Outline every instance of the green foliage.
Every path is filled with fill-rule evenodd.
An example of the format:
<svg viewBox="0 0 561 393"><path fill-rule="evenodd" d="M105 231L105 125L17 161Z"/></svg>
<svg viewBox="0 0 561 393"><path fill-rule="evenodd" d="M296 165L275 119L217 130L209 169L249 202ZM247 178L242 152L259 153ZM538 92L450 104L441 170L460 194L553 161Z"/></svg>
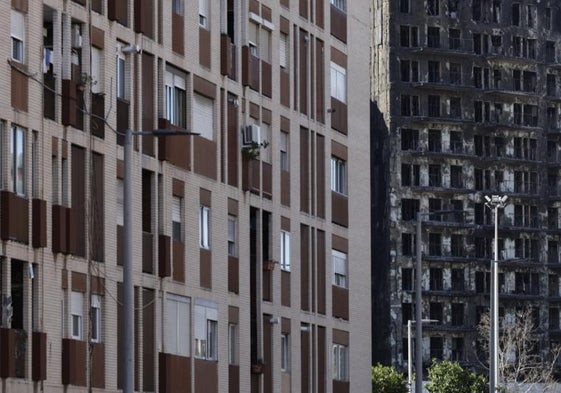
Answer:
<svg viewBox="0 0 561 393"><path fill-rule="evenodd" d="M405 376L394 368L389 366L385 366L378 364L372 367L371 371L372 379L372 393L407 393L407 382Z"/></svg>
<svg viewBox="0 0 561 393"><path fill-rule="evenodd" d="M428 371L429 381L427 385L427 390L431 393L484 393L488 391L488 386L485 377L469 371L461 367L458 363L449 361L437 362L432 364Z"/></svg>

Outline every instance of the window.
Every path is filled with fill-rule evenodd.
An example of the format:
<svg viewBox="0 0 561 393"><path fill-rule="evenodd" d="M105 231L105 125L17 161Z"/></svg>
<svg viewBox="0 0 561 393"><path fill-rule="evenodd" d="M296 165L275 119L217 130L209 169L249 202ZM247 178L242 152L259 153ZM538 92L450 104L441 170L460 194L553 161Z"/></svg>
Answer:
<svg viewBox="0 0 561 393"><path fill-rule="evenodd" d="M463 179L462 166L456 165L451 165L450 170L450 187L453 188L462 188L463 186Z"/></svg>
<svg viewBox="0 0 561 393"><path fill-rule="evenodd" d="M331 159L331 190L341 194L346 195L347 193L347 183L346 162L338 157L332 156Z"/></svg>
<svg viewBox="0 0 561 393"><path fill-rule="evenodd" d="M403 128L401 130L401 151L410 150L417 150L419 146L419 130Z"/></svg>
<svg viewBox="0 0 561 393"><path fill-rule="evenodd" d="M348 288L348 273L347 254L336 250L332 250L333 272L333 284L340 287Z"/></svg>
<svg viewBox="0 0 561 393"><path fill-rule="evenodd" d="M117 225L122 226L124 225L124 188L123 179L118 178L116 182L116 197L117 201L116 216L115 215Z"/></svg>
<svg viewBox="0 0 561 393"><path fill-rule="evenodd" d="M195 304L195 322L194 326L195 346L194 357L209 360L217 360L218 358L217 325L218 315L216 306L210 302L199 300L197 304Z"/></svg>
<svg viewBox="0 0 561 393"><path fill-rule="evenodd" d="M10 141L10 149L11 183L13 192L19 195L25 195L25 173L26 169L25 160L25 130L17 126L12 126L11 130L12 130Z"/></svg>
<svg viewBox="0 0 561 393"><path fill-rule="evenodd" d="M210 208L206 206L201 206L199 215L200 233L199 232L200 238L200 248L210 249Z"/></svg>
<svg viewBox="0 0 561 393"><path fill-rule="evenodd" d="M280 231L280 266L282 270L289 271L291 270L291 260L290 237L290 233L286 231Z"/></svg>
<svg viewBox="0 0 561 393"><path fill-rule="evenodd" d="M185 81L184 77L175 72L171 72L168 68L165 75L165 89L166 119L172 124L182 128L186 128L186 98Z"/></svg>
<svg viewBox="0 0 561 393"><path fill-rule="evenodd" d="M214 102L212 99L196 93L193 96L193 107L192 111L193 123L193 131L200 133L201 138L202 137L213 141L214 129Z"/></svg>
<svg viewBox="0 0 561 393"><path fill-rule="evenodd" d="M408 26L402 25L404 26L400 26L400 45L403 47L418 47L418 28L415 26Z"/></svg>
<svg viewBox="0 0 561 393"><path fill-rule="evenodd" d="M181 210L182 204L182 198L177 196L173 196L172 203L172 237L173 241L181 242L183 241L182 236L182 222L181 218L182 214L181 215L182 208Z"/></svg>
<svg viewBox="0 0 561 393"><path fill-rule="evenodd" d="M405 199L405 198L401 200L401 210L402 220L405 221L411 221L416 219L416 215L419 210L419 200L417 199Z"/></svg>
<svg viewBox="0 0 561 393"><path fill-rule="evenodd" d="M427 46L433 48L439 48L440 46L440 28L438 27L428 27L427 30Z"/></svg>
<svg viewBox="0 0 561 393"><path fill-rule="evenodd" d="M402 290L406 291L410 291L413 290L413 269L411 268L403 268L401 269L402 273L401 276Z"/></svg>
<svg viewBox="0 0 561 393"><path fill-rule="evenodd" d="M228 326L228 349L229 365L238 365L239 363L238 335L238 325L234 323L230 323Z"/></svg>
<svg viewBox="0 0 561 393"><path fill-rule="evenodd" d="M347 346L341 344L337 344L333 343L333 379L340 381L348 381L348 350Z"/></svg>
<svg viewBox="0 0 561 393"><path fill-rule="evenodd" d="M281 334L281 371L285 372L289 372L290 370L290 336L288 333L285 333Z"/></svg>
<svg viewBox="0 0 561 393"><path fill-rule="evenodd" d="M289 134L281 131L280 136L280 170L288 172L289 170Z"/></svg>
<svg viewBox="0 0 561 393"><path fill-rule="evenodd" d="M82 340L83 330L83 293L79 292L71 291L70 301L71 305L70 315L71 319L70 321L71 335L71 339Z"/></svg>
<svg viewBox="0 0 561 393"><path fill-rule="evenodd" d="M90 319L91 327L91 340L94 342L101 342L102 319L101 308L101 297L98 295L92 295L91 298Z"/></svg>
<svg viewBox="0 0 561 393"><path fill-rule="evenodd" d="M401 116L419 116L419 96L401 95Z"/></svg>
<svg viewBox="0 0 561 393"><path fill-rule="evenodd" d="M409 13L410 11L410 0L400 0L400 12L403 13Z"/></svg>
<svg viewBox="0 0 561 393"><path fill-rule="evenodd" d="M126 99L126 88L125 67L126 63L125 62L125 58L121 55L117 55L116 60L116 78L117 98L124 100Z"/></svg>
<svg viewBox="0 0 561 393"><path fill-rule="evenodd" d="M190 352L190 298L172 294L167 294L166 301L164 324L165 336L164 335L165 345L165 352L171 354L183 356L189 356Z"/></svg>
<svg viewBox="0 0 561 393"><path fill-rule="evenodd" d="M545 28L548 30L552 30L552 9L549 7L548 6L545 10Z"/></svg>
<svg viewBox="0 0 561 393"><path fill-rule="evenodd" d="M285 70L288 70L289 60L289 39L288 34L282 33L281 31L279 41L279 59L280 67Z"/></svg>
<svg viewBox="0 0 561 393"><path fill-rule="evenodd" d="M536 17L537 19L536 10L536 6L534 5L528 5L527 8L527 24L528 28L532 28L536 27Z"/></svg>
<svg viewBox="0 0 561 393"><path fill-rule="evenodd" d="M416 239L415 235L408 233L402 233L402 255L407 256L412 256L415 254L416 246Z"/></svg>
<svg viewBox="0 0 561 393"><path fill-rule="evenodd" d="M401 75L401 81L406 82L418 82L419 70L418 61L402 60L400 61Z"/></svg>
<svg viewBox="0 0 561 393"><path fill-rule="evenodd" d="M439 4L440 0L427 0L426 5L426 11L427 15L432 16L438 16L439 14Z"/></svg>
<svg viewBox="0 0 561 393"><path fill-rule="evenodd" d="M236 256L237 254L236 240L237 238L237 217L229 214L228 219L228 255L231 256Z"/></svg>
<svg viewBox="0 0 561 393"><path fill-rule="evenodd" d="M454 19L458 17L459 3L460 0L448 0L448 10L450 18L454 18Z"/></svg>
<svg viewBox="0 0 561 393"><path fill-rule="evenodd" d="M346 0L330 0L331 4L342 11L346 11Z"/></svg>
<svg viewBox="0 0 561 393"><path fill-rule="evenodd" d="M209 8L210 0L199 0L199 25L204 28L208 30L210 26L209 25L210 10Z"/></svg>
<svg viewBox="0 0 561 393"><path fill-rule="evenodd" d="M331 62L331 96L344 104L346 101L346 71L344 68L333 62Z"/></svg>
<svg viewBox="0 0 561 393"><path fill-rule="evenodd" d="M461 85L462 83L462 68L460 63L450 63L449 70L449 75L450 83L454 85Z"/></svg>
<svg viewBox="0 0 561 393"><path fill-rule="evenodd" d="M406 164L404 162L401 167L401 186L420 186L420 169L419 165Z"/></svg>
<svg viewBox="0 0 561 393"><path fill-rule="evenodd" d="M472 0L472 18L474 21L478 21L481 19L482 13L481 0Z"/></svg>
<svg viewBox="0 0 561 393"><path fill-rule="evenodd" d="M440 82L440 62L436 61L428 61L428 82L432 83L436 83Z"/></svg>
<svg viewBox="0 0 561 393"><path fill-rule="evenodd" d="M451 97L450 100L450 117L452 118L459 119L462 117L461 106L461 97Z"/></svg>
<svg viewBox="0 0 561 393"><path fill-rule="evenodd" d="M461 34L459 29L449 29L449 49L456 50L462 49L461 48Z"/></svg>
<svg viewBox="0 0 561 393"><path fill-rule="evenodd" d="M519 26L520 24L520 4L516 3L512 4L512 25L515 26Z"/></svg>
<svg viewBox="0 0 561 393"><path fill-rule="evenodd" d="M184 0L173 0L172 3L172 10L175 14L179 15L183 15L184 13Z"/></svg>
<svg viewBox="0 0 561 393"><path fill-rule="evenodd" d="M546 88L548 97L549 96L556 96L556 76L553 74L547 74L546 80L546 84L547 88Z"/></svg>
<svg viewBox="0 0 561 393"><path fill-rule="evenodd" d="M555 62L555 42L553 41L546 41L546 51L545 56L546 62L551 63Z"/></svg>
<svg viewBox="0 0 561 393"><path fill-rule="evenodd" d="M434 95L429 95L428 98L428 116L433 117L440 117L440 96Z"/></svg>
<svg viewBox="0 0 561 393"><path fill-rule="evenodd" d="M501 6L502 0L493 0L492 7L492 21L495 23L500 23L501 19Z"/></svg>
<svg viewBox="0 0 561 393"><path fill-rule="evenodd" d="M24 53L25 31L25 21L24 14L11 9L11 33L12 55L12 59L23 64L24 60Z"/></svg>

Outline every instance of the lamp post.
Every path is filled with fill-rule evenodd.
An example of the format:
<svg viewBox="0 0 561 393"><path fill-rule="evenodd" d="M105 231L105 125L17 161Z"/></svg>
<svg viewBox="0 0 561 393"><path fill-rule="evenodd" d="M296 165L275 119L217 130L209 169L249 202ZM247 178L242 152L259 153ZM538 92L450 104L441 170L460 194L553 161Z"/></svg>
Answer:
<svg viewBox="0 0 561 393"><path fill-rule="evenodd" d="M505 208L508 196L491 195L491 197L485 196L486 203L485 204L489 209L494 209L494 259L491 263L491 272L492 282L491 286L490 317L490 338L489 349L490 353L489 378L489 393L496 393L499 380L498 363L498 347L499 329L498 314L499 304L498 277L498 210Z"/></svg>
<svg viewBox="0 0 561 393"><path fill-rule="evenodd" d="M124 231L123 270L123 307L124 313L123 318L124 326L123 333L124 341L122 349L123 353L124 370L123 381L123 393L134 393L134 387L134 289L132 275L133 271L132 260L132 139L133 135L142 136L142 135L165 136L199 135L198 133L178 130L163 130L141 131L134 131L127 129L125 134L124 147L124 175L123 184L124 192L123 199Z"/></svg>
<svg viewBox="0 0 561 393"><path fill-rule="evenodd" d="M456 213L466 214L466 211L462 210L436 210L438 211L426 212L418 211L416 215L416 272L415 276L416 280L415 287L415 319L418 321L422 321L422 252L422 244L421 240L422 234L422 218L425 216L438 215ZM422 323L416 323L415 357L416 359L415 364L416 368L415 383L415 393L422 393L423 385L422 386L423 378L422 345Z"/></svg>
<svg viewBox="0 0 561 393"><path fill-rule="evenodd" d="M412 338L411 329L411 325L417 321L413 320L408 320L407 326L408 330L408 389L410 393L412 392L412 383L413 385L412 376L412 350L411 346ZM435 323L440 321L433 319L424 319L420 321L422 322L420 323Z"/></svg>

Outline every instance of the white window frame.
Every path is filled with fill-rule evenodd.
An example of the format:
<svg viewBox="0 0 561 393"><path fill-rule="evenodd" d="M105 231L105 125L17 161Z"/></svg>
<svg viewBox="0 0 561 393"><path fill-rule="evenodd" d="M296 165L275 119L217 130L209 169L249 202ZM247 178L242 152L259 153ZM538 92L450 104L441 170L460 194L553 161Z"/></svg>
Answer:
<svg viewBox="0 0 561 393"><path fill-rule="evenodd" d="M281 32L279 38L279 62L280 66L283 70L288 71L289 67L289 35Z"/></svg>
<svg viewBox="0 0 561 393"><path fill-rule="evenodd" d="M172 238L174 241L183 242L182 233L182 198L174 195L172 198L172 207L171 211L172 227Z"/></svg>
<svg viewBox="0 0 561 393"><path fill-rule="evenodd" d="M331 190L338 193L343 195L347 195L347 168L346 161L335 156L331 156Z"/></svg>
<svg viewBox="0 0 561 393"><path fill-rule="evenodd" d="M186 118L186 95L185 78L166 69L165 78L165 93L166 119L172 124L180 127L185 128Z"/></svg>
<svg viewBox="0 0 561 393"><path fill-rule="evenodd" d="M210 207L202 205L199 212L199 232L200 246L201 248L210 249L211 244L210 241Z"/></svg>
<svg viewBox="0 0 561 393"><path fill-rule="evenodd" d="M209 140L214 140L214 100L200 94L196 93L193 96L193 104L192 115L193 125L192 127L193 131L199 133L201 138L202 137Z"/></svg>
<svg viewBox="0 0 561 393"><path fill-rule="evenodd" d="M70 291L70 319L69 323L70 337L77 340L82 340L83 336L83 293L74 291Z"/></svg>
<svg viewBox="0 0 561 393"><path fill-rule="evenodd" d="M118 99L127 100L127 95L126 88L127 90L126 77L126 61L125 57L121 54L117 54L116 59L116 91Z"/></svg>
<svg viewBox="0 0 561 393"><path fill-rule="evenodd" d="M342 67L334 62L331 62L330 70L331 80L331 97L332 97L343 103L346 103L347 96L346 89L347 91L346 82L346 69Z"/></svg>
<svg viewBox="0 0 561 393"><path fill-rule="evenodd" d="M24 129L18 126L14 125L11 127L10 144L10 164L11 186L14 193L18 195L25 195L26 191L26 171L27 167L26 162L26 133Z"/></svg>
<svg viewBox="0 0 561 393"><path fill-rule="evenodd" d="M208 30L210 29L210 9L209 4L210 6L210 1L208 0L199 0L199 25L204 28Z"/></svg>
<svg viewBox="0 0 561 393"><path fill-rule="evenodd" d="M12 9L11 12L11 58L17 62L24 63L25 57L25 15L22 13Z"/></svg>
<svg viewBox="0 0 561 393"><path fill-rule="evenodd" d="M238 333L238 325L234 323L229 323L228 328L228 357L230 365L239 365L239 356Z"/></svg>
<svg viewBox="0 0 561 393"><path fill-rule="evenodd" d="M287 333L282 333L281 336L281 371L286 373L290 372L290 363L291 359L290 352L290 335Z"/></svg>
<svg viewBox="0 0 561 393"><path fill-rule="evenodd" d="M228 215L228 223L227 227L228 233L228 256L237 256L237 217L233 215Z"/></svg>
<svg viewBox="0 0 561 393"><path fill-rule="evenodd" d="M291 235L290 232L281 230L280 235L280 266L282 270L287 271L291 271L291 258L290 239Z"/></svg>
<svg viewBox="0 0 561 393"><path fill-rule="evenodd" d="M280 134L280 167L281 171L289 172L290 168L290 162L289 149L290 137L289 133L281 131Z"/></svg>
<svg viewBox="0 0 561 393"><path fill-rule="evenodd" d="M337 250L332 250L333 277L333 285L344 288L348 288L348 265L347 254Z"/></svg>
<svg viewBox="0 0 561 393"><path fill-rule="evenodd" d="M210 302L204 301L198 301L195 305L195 332L194 330L195 343L194 354L195 358L210 360L218 360L218 315L216 305L210 305Z"/></svg>
<svg viewBox="0 0 561 393"><path fill-rule="evenodd" d="M120 226L124 226L124 180L120 178L116 178L116 214L115 216L116 220L116 224Z"/></svg>
<svg viewBox="0 0 561 393"><path fill-rule="evenodd" d="M341 344L333 343L333 379L339 381L348 381L348 347Z"/></svg>
<svg viewBox="0 0 561 393"><path fill-rule="evenodd" d="M98 295L91 295L90 313L91 335L91 341L98 343L102 341L102 297Z"/></svg>
<svg viewBox="0 0 561 393"><path fill-rule="evenodd" d="M331 4L337 8L344 12L346 12L346 0L330 0Z"/></svg>
<svg viewBox="0 0 561 393"><path fill-rule="evenodd" d="M166 298L164 323L165 337L165 349L166 353L187 357L190 356L190 318L190 308L191 302L189 297L167 293Z"/></svg>

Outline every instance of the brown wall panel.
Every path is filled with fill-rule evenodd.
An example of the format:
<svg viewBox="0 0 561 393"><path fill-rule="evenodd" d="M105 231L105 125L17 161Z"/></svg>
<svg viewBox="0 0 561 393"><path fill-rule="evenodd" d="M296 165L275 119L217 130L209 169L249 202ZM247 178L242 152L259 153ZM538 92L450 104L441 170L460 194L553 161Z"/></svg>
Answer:
<svg viewBox="0 0 561 393"><path fill-rule="evenodd" d="M349 293L348 289L332 285L332 314L334 317L341 318L347 320L349 319Z"/></svg>
<svg viewBox="0 0 561 393"><path fill-rule="evenodd" d="M231 365L230 363L229 367L228 380L229 385L228 386L228 392L231 393L240 393L240 375L239 366L237 365Z"/></svg>
<svg viewBox="0 0 561 393"><path fill-rule="evenodd" d="M211 36L210 32L211 31L199 26L199 64L210 69L211 67Z"/></svg>
<svg viewBox="0 0 561 393"><path fill-rule="evenodd" d="M242 46L242 82L244 86L248 86L254 90L259 91L260 84L259 79L260 59L250 53L248 46Z"/></svg>
<svg viewBox="0 0 561 393"><path fill-rule="evenodd" d="M347 105L333 97L331 97L331 127L336 130L346 135L347 135L348 131L348 116Z"/></svg>
<svg viewBox="0 0 561 393"><path fill-rule="evenodd" d="M154 11L153 7L155 2L152 0L134 0L134 19L135 31L138 33L142 33L148 37L154 38L154 26L153 19Z"/></svg>
<svg viewBox="0 0 561 393"><path fill-rule="evenodd" d="M75 292L85 293L87 290L87 275L83 273L75 272L71 272L71 290Z"/></svg>
<svg viewBox="0 0 561 393"><path fill-rule="evenodd" d="M299 15L306 19L308 18L308 0L299 0Z"/></svg>
<svg viewBox="0 0 561 393"><path fill-rule="evenodd" d="M324 17L325 12L324 5L324 1L322 0L316 0L316 25L321 28L323 29L324 27L324 23L325 15Z"/></svg>
<svg viewBox="0 0 561 393"><path fill-rule="evenodd" d="M331 31L331 35L343 42L346 43L347 39L347 14L332 4L330 6L330 17Z"/></svg>
<svg viewBox="0 0 561 393"><path fill-rule="evenodd" d="M12 240L28 244L29 240L29 227L28 200L8 191L0 191L0 237L4 240Z"/></svg>
<svg viewBox="0 0 561 393"><path fill-rule="evenodd" d="M300 28L299 41L299 67L298 71L299 75L299 108L300 112L304 114L308 114L308 47L308 43L309 37L308 33L304 30ZM306 0L299 0L304 1Z"/></svg>
<svg viewBox="0 0 561 393"><path fill-rule="evenodd" d="M325 115L326 111L325 104L325 69L324 48L324 44L322 40L316 38L316 68L315 72L316 76L315 90L316 108L316 118L320 123L325 123ZM317 4L321 3L319 0Z"/></svg>
<svg viewBox="0 0 561 393"><path fill-rule="evenodd" d="M86 203L85 188L86 174L85 149L76 145L71 145L71 158L72 162L71 169L71 202L72 206L71 211L71 235L72 243L69 244L71 252L78 256L85 257L86 245L86 237L77 235L85 233L86 220L85 213Z"/></svg>
<svg viewBox="0 0 561 393"><path fill-rule="evenodd" d="M311 349L310 348L310 341L311 329L308 331L301 331L301 380L301 392L310 392L310 363L309 365Z"/></svg>
<svg viewBox="0 0 561 393"><path fill-rule="evenodd" d="M291 273L287 271L281 270L281 304L284 306L290 307L291 303Z"/></svg>
<svg viewBox="0 0 561 393"><path fill-rule="evenodd" d="M104 295L105 291L105 280L103 277L95 276L91 275L93 276L90 276L90 289L92 294L100 295Z"/></svg>
<svg viewBox="0 0 561 393"><path fill-rule="evenodd" d="M272 22L272 9L264 5L261 5L261 17L265 20L271 22Z"/></svg>
<svg viewBox="0 0 561 393"><path fill-rule="evenodd" d="M102 5L103 1L101 0L92 0L91 3L92 12L93 11L101 14L102 12Z"/></svg>
<svg viewBox="0 0 561 393"><path fill-rule="evenodd" d="M76 127L78 121L76 108L78 103L78 99L76 83L72 80L67 79L63 79L62 82L61 110L61 121L63 125Z"/></svg>
<svg viewBox="0 0 561 393"><path fill-rule="evenodd" d="M166 160L174 165L187 170L191 170L191 141L193 137L188 135L183 136L164 136L158 137L158 156L160 160ZM172 124L167 119L159 118L158 121L158 129L185 130Z"/></svg>
<svg viewBox="0 0 561 393"><path fill-rule="evenodd" d="M94 26L91 26L91 32L90 30L91 38L91 42L93 46L99 49L104 49L104 30L101 29Z"/></svg>
<svg viewBox="0 0 561 393"><path fill-rule="evenodd" d="M16 334L15 329L0 327L0 378L16 377L16 364L15 360L16 356Z"/></svg>
<svg viewBox="0 0 561 393"><path fill-rule="evenodd" d="M190 358L159 352L159 391L162 393L191 393L191 375Z"/></svg>
<svg viewBox="0 0 561 393"><path fill-rule="evenodd" d="M267 267L269 261L263 261L262 284L262 297L263 301L272 302L273 298L272 293L272 287L273 271Z"/></svg>
<svg viewBox="0 0 561 393"><path fill-rule="evenodd" d="M305 225L301 225L301 243L300 247L301 257L300 265L301 269L301 284L301 309L305 311L310 311L309 287L310 279L309 275L310 263L310 252L309 248L310 234L310 228Z"/></svg>
<svg viewBox="0 0 561 393"><path fill-rule="evenodd" d="M53 205L52 208L52 248L53 252L58 253L68 253L67 234L67 219L68 209L65 207L57 205Z"/></svg>
<svg viewBox="0 0 561 393"><path fill-rule="evenodd" d="M193 78L193 87L194 91L204 96L214 100L217 95L216 84L213 83L201 77L194 75Z"/></svg>
<svg viewBox="0 0 561 393"><path fill-rule="evenodd" d="M128 0L107 0L108 15L108 19L116 21L124 26L128 26Z"/></svg>
<svg viewBox="0 0 561 393"><path fill-rule="evenodd" d="M150 130L154 129L154 122L155 118L154 109L154 99L155 95L154 86L154 56L148 53L144 52L142 54L142 73L141 77L142 89L142 130ZM154 137L149 135L142 137L142 152L147 155L154 156Z"/></svg>
<svg viewBox="0 0 561 393"><path fill-rule="evenodd" d="M116 261L117 265L121 266L123 265L124 251L124 231L123 226L118 225L117 228L117 256L116 254L117 259Z"/></svg>
<svg viewBox="0 0 561 393"><path fill-rule="evenodd" d="M173 178L172 181L172 192L173 196L179 197L182 198L184 197L185 183L182 181L178 179Z"/></svg>
<svg viewBox="0 0 561 393"><path fill-rule="evenodd" d="M218 362L199 359L195 359L195 392L218 393Z"/></svg>
<svg viewBox="0 0 561 393"><path fill-rule="evenodd" d="M12 0L11 2L12 8L21 12L26 13L28 12L28 0Z"/></svg>
<svg viewBox="0 0 561 393"><path fill-rule="evenodd" d="M280 71L280 99L281 105L282 105L289 108L290 106L290 78L289 73L282 69Z"/></svg>
<svg viewBox="0 0 561 393"><path fill-rule="evenodd" d="M201 205L207 206L211 206L212 204L212 195L211 191L203 188L200 188L199 193L199 197Z"/></svg>
<svg viewBox="0 0 561 393"><path fill-rule="evenodd" d="M104 94L97 94L91 93L91 112L92 114L90 118L90 131L93 135L103 139L104 137L104 133L105 123L103 119L105 118L105 103Z"/></svg>
<svg viewBox="0 0 561 393"><path fill-rule="evenodd" d="M158 235L158 271L159 277L169 277L171 274L171 248L170 243L171 241L170 237L162 234Z"/></svg>
<svg viewBox="0 0 561 393"><path fill-rule="evenodd" d="M340 225L348 228L348 197L344 195L338 193L334 191L331 192L332 206L332 222Z"/></svg>
<svg viewBox="0 0 561 393"><path fill-rule="evenodd" d="M325 167L325 138L321 135L317 134L316 143L316 211L316 215L321 218L325 218L325 202L326 186L325 182L326 178Z"/></svg>
<svg viewBox="0 0 561 393"><path fill-rule="evenodd" d="M348 253L348 240L344 238L334 235L332 235L332 248L339 251L346 253Z"/></svg>
<svg viewBox="0 0 561 393"><path fill-rule="evenodd" d="M333 380L333 393L349 393L350 391L350 385L348 381L341 381Z"/></svg>
<svg viewBox="0 0 561 393"><path fill-rule="evenodd" d="M43 332L36 332L35 330L32 334L32 379L35 381L41 381L46 380L47 376L47 334Z"/></svg>
<svg viewBox="0 0 561 393"><path fill-rule="evenodd" d="M239 293L239 260L237 257L229 256L228 259L228 291L235 293Z"/></svg>
<svg viewBox="0 0 561 393"><path fill-rule="evenodd" d="M290 1L288 0L280 0L280 4L285 7L288 8L290 7Z"/></svg>
<svg viewBox="0 0 561 393"><path fill-rule="evenodd" d="M200 286L204 288L208 288L208 289L212 288L212 254L210 250L200 248Z"/></svg>
<svg viewBox="0 0 561 393"><path fill-rule="evenodd" d="M272 324L268 322L272 315L263 314L263 358L264 364L263 371L263 380L264 392L273 392L273 367L272 332Z"/></svg>
<svg viewBox="0 0 561 393"><path fill-rule="evenodd" d="M184 264L185 256L185 247L184 243L175 240L172 242L173 250L173 277L172 275L174 281L183 282L185 281L185 262Z"/></svg>
<svg viewBox="0 0 561 393"><path fill-rule="evenodd" d="M348 150L346 146L337 142L333 140L332 139L331 147L332 155L333 155L345 161L349 160L348 159Z"/></svg>
<svg viewBox="0 0 561 393"><path fill-rule="evenodd" d="M28 69L25 65L14 62L10 63L15 66L11 68L11 104L15 109L26 112L28 111L28 77L24 73Z"/></svg>
<svg viewBox="0 0 561 393"><path fill-rule="evenodd" d="M260 11L259 2L256 0L249 0L249 12L251 12L257 15L260 15Z"/></svg>
<svg viewBox="0 0 561 393"><path fill-rule="evenodd" d="M117 135L117 143L120 145L124 145L124 137L123 135L129 127L129 102L121 99L117 99L117 130L120 134Z"/></svg>
<svg viewBox="0 0 561 393"><path fill-rule="evenodd" d="M216 142L199 137L194 139L195 144L194 147L194 171L198 174L216 180L217 176L217 151Z"/></svg>
<svg viewBox="0 0 561 393"><path fill-rule="evenodd" d="M92 162L91 185L91 208L90 212L91 234L91 256L93 260L101 262L105 261L105 218L104 211L105 203L104 198L105 194L104 183L105 176L104 171L104 156L93 151L91 156Z"/></svg>
<svg viewBox="0 0 561 393"><path fill-rule="evenodd" d="M301 127L300 134L300 210L304 212L309 212L309 189L310 175L309 152L309 133L307 129Z"/></svg>
<svg viewBox="0 0 561 393"><path fill-rule="evenodd" d="M325 315L326 313L326 296L327 292L326 277L326 265L327 261L326 254L326 247L325 232L318 230L317 233L317 255L317 259L316 263L317 267L317 279L316 277L317 285L317 309L318 313Z"/></svg>
<svg viewBox="0 0 561 393"><path fill-rule="evenodd" d="M143 272L153 274L154 270L153 251L153 233L143 232L142 235L142 254Z"/></svg>
<svg viewBox="0 0 561 393"><path fill-rule="evenodd" d="M239 152L240 150L239 145L238 106L236 105L228 98L227 113L227 160L228 184L237 188L239 184L238 174L239 164Z"/></svg>
<svg viewBox="0 0 561 393"><path fill-rule="evenodd" d="M322 326L317 326L317 375L318 383L317 393L326 393L327 373L327 359L329 359L330 354L327 350L326 335L326 328Z"/></svg>
<svg viewBox="0 0 561 393"><path fill-rule="evenodd" d="M272 198L272 194L273 174L272 165L268 163L264 162L262 162L262 173L263 187L262 192L263 190L263 196L267 198Z"/></svg>
<svg viewBox="0 0 561 393"><path fill-rule="evenodd" d="M70 339L62 339L62 383L66 385L86 386L86 342Z"/></svg>
<svg viewBox="0 0 561 393"><path fill-rule="evenodd" d="M230 37L226 34L221 34L221 49L220 53L221 67L221 75L228 75L230 79L236 80L235 65L235 51L236 47L231 41Z"/></svg>
<svg viewBox="0 0 561 393"><path fill-rule="evenodd" d="M43 75L43 82L44 86L43 91L43 115L44 117L52 120L56 120L56 95L55 91L56 87L56 79L54 75L50 72Z"/></svg>
<svg viewBox="0 0 561 393"><path fill-rule="evenodd" d="M184 35L185 37L184 28L184 19L183 15L179 15L172 11L172 50L177 53L183 55L184 53Z"/></svg>
<svg viewBox="0 0 561 393"><path fill-rule="evenodd" d="M103 343L91 343L91 352L92 365L91 380L92 387L97 388L103 389L105 386L105 349Z"/></svg>
<svg viewBox="0 0 561 393"><path fill-rule="evenodd" d="M284 171L281 170L281 204L285 206L290 206L290 172Z"/></svg>
<svg viewBox="0 0 561 393"><path fill-rule="evenodd" d="M333 342L339 344L346 345L344 346L349 346L349 332L337 329L333 329L332 333L333 337Z"/></svg>

